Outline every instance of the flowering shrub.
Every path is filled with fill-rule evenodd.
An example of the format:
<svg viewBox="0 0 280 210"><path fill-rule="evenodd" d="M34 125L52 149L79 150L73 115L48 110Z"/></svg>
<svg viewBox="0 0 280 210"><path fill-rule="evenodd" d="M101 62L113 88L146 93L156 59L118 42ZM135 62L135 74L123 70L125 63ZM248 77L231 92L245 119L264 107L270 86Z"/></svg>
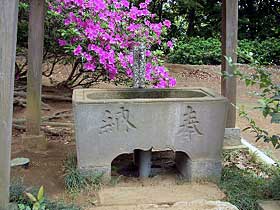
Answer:
<svg viewBox="0 0 280 210"><path fill-rule="evenodd" d="M137 6L127 0L54 0L50 7L54 11L63 18L66 29L61 30L62 39L59 39L59 44L82 60L84 69L88 71L103 71L113 81L117 76L125 74L130 79L133 75L132 69L133 63L133 48L142 44L146 45L146 56L147 60L146 69L146 78L155 88L173 87L176 83L175 79L170 76L167 69L162 66L163 62L160 58L163 54L158 50L151 50L158 46L162 48L166 47L173 48L172 42L167 40L163 40L162 36L171 25L169 19L159 23L154 23L153 20L155 15L150 13L148 9L151 0L146 0L137 7Z"/></svg>

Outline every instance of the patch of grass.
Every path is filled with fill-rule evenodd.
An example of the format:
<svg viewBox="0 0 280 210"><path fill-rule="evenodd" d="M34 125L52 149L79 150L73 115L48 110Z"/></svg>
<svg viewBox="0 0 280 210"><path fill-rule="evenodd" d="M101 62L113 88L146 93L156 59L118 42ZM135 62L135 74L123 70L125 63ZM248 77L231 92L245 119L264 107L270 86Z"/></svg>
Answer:
<svg viewBox="0 0 280 210"><path fill-rule="evenodd" d="M263 152L269 157L273 159L274 159L272 150L270 149L265 149Z"/></svg>
<svg viewBox="0 0 280 210"><path fill-rule="evenodd" d="M120 181L122 177L122 175L118 176L112 176L110 181L110 185L112 186L116 186Z"/></svg>
<svg viewBox="0 0 280 210"><path fill-rule="evenodd" d="M29 205L31 206L32 204L29 199L25 196L24 192L28 190L26 188L23 184L23 180L18 178L11 181L10 190L10 202L13 203L19 203ZM34 191L34 189L30 189L29 191Z"/></svg>
<svg viewBox="0 0 280 210"><path fill-rule="evenodd" d="M276 200L280 200L280 171L279 169L279 173L278 173L274 176L272 178L268 183L266 187L268 189L270 190L266 191L267 192L267 196L271 198Z"/></svg>
<svg viewBox="0 0 280 210"><path fill-rule="evenodd" d="M17 180L12 180L12 182L10 186L10 202L19 204L23 204L30 207L32 206L32 202L30 200L25 194L25 192L28 192L34 195L38 194L38 189L36 188L28 188L24 186L22 180L20 179L15 179ZM44 204L45 202L46 209L53 210L81 210L81 208L76 206L72 204L67 204L62 201L54 201L50 200L47 198L45 198Z"/></svg>
<svg viewBox="0 0 280 210"><path fill-rule="evenodd" d="M81 208L76 206L73 204L65 204L65 203L61 201L57 201L55 202L47 200L46 203L46 207L51 210L81 210Z"/></svg>
<svg viewBox="0 0 280 210"><path fill-rule="evenodd" d="M76 156L72 155L68 156L64 163L64 179L66 190L72 193L80 192L81 190L86 188L88 187L92 187L96 190L98 190L101 186L102 181L103 173L98 173L87 175L85 176L77 167L77 160Z"/></svg>
<svg viewBox="0 0 280 210"><path fill-rule="evenodd" d="M75 191L79 191L87 185L85 177L83 176L79 170L77 170L77 161L76 156L72 155L70 157L69 155L64 163L64 180L66 189L71 192Z"/></svg>
<svg viewBox="0 0 280 210"><path fill-rule="evenodd" d="M254 175L253 173L247 171L243 171L235 167L227 168L223 169L222 180L220 186L225 192L227 196L227 200L231 203L235 205L241 210L252 210L257 209L257 203L256 201L263 198L263 191L265 184L264 179Z"/></svg>
<svg viewBox="0 0 280 210"><path fill-rule="evenodd" d="M256 151L254 152L249 151L249 154L251 158L251 161L254 163L258 163L259 159L258 155Z"/></svg>
<svg viewBox="0 0 280 210"><path fill-rule="evenodd" d="M258 160L258 158L253 154L235 151L231 154L227 153L224 157L224 162L226 162L226 166L224 167L221 181L220 186L227 196L227 201L237 206L241 210L253 210L257 209L257 200L274 199L280 199L280 169L275 167L268 166Z"/></svg>
<svg viewBox="0 0 280 210"><path fill-rule="evenodd" d="M189 182L189 181L184 178L181 174L177 174L176 177L175 181L176 185L183 185Z"/></svg>

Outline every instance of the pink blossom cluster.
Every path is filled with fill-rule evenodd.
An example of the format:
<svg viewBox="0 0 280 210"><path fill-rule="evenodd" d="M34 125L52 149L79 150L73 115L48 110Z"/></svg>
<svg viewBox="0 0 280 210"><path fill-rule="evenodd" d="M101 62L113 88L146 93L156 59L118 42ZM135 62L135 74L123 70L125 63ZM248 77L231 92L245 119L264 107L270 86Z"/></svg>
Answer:
<svg viewBox="0 0 280 210"><path fill-rule="evenodd" d="M155 15L151 13L148 9L151 0L146 0L137 7L133 3L126 0L56 0L50 5L51 9L63 17L65 26L67 27L67 36L59 40L60 46L69 47L73 52L74 56L81 57L84 64L84 69L91 71L95 71L99 67L106 70L109 76L112 80L120 73L124 73L129 77L133 77L132 65L133 67L133 48L143 43L146 45L146 56L147 60L146 71L146 79L157 88L172 87L176 85L176 80L170 76L167 69L161 65L161 63L157 56L152 52L151 48L155 45L173 47L172 41L163 42L162 35L163 31L171 27L169 19L159 23L153 22Z"/></svg>

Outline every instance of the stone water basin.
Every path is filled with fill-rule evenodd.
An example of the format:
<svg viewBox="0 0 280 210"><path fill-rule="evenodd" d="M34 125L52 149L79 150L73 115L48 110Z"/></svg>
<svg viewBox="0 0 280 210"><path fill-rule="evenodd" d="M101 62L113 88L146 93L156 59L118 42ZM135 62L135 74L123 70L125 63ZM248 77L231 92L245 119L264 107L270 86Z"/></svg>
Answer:
<svg viewBox="0 0 280 210"><path fill-rule="evenodd" d="M190 181L203 179L212 180L220 180L222 166L221 161L221 155L224 137L225 125L228 102L226 98L216 94L209 90L204 88L182 88L178 89L74 89L73 102L77 154L78 160L78 167L83 171L104 173L104 177L110 177L111 171L111 162L118 156L125 153L133 153L135 149L147 151L151 149L162 150L171 149L177 154L175 159L177 168L182 175Z"/></svg>

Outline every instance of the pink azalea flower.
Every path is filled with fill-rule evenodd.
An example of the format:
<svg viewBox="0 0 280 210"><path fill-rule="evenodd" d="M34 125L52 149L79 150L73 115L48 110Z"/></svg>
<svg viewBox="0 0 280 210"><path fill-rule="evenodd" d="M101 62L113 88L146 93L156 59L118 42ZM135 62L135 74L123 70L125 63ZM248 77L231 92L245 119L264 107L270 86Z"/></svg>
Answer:
<svg viewBox="0 0 280 210"><path fill-rule="evenodd" d="M85 62L84 67L86 70L95 71L96 69L96 68L95 64L91 63L86 63Z"/></svg>
<svg viewBox="0 0 280 210"><path fill-rule="evenodd" d="M67 41L62 39L58 39L59 46L63 46L67 45Z"/></svg>
<svg viewBox="0 0 280 210"><path fill-rule="evenodd" d="M159 64L159 58L152 53L151 48L156 45L161 45L162 41L162 31L165 27L170 28L172 23L168 20L164 20L163 22L155 23L154 19L155 15L148 10L151 0L145 0L138 7L133 1L123 0L55 0L50 3L49 8L55 12L59 13L64 19L66 37L58 40L59 46L76 46L73 51L73 55L79 58L83 58L84 64L84 69L91 71L96 71L99 66L98 71L105 71L104 74L108 75L111 80L115 79L118 74L124 72L128 78L132 77L133 56L132 52L134 48L144 42L146 46L146 57L147 61L146 70L146 79L157 88L172 87L176 85L176 80L170 76L167 69ZM172 48L174 44L169 40L166 45L162 46Z"/></svg>
<svg viewBox="0 0 280 210"><path fill-rule="evenodd" d="M150 50L146 50L146 57L151 57L152 54Z"/></svg>
<svg viewBox="0 0 280 210"><path fill-rule="evenodd" d="M75 56L81 55L82 51L82 49L81 45L78 45L76 49L73 51L75 52L73 52Z"/></svg>
<svg viewBox="0 0 280 210"><path fill-rule="evenodd" d="M168 20L164 20L163 23L167 28L170 28L171 26L171 22Z"/></svg>
<svg viewBox="0 0 280 210"><path fill-rule="evenodd" d="M169 48L173 48L173 44L172 41L168 41L167 44L167 45Z"/></svg>

